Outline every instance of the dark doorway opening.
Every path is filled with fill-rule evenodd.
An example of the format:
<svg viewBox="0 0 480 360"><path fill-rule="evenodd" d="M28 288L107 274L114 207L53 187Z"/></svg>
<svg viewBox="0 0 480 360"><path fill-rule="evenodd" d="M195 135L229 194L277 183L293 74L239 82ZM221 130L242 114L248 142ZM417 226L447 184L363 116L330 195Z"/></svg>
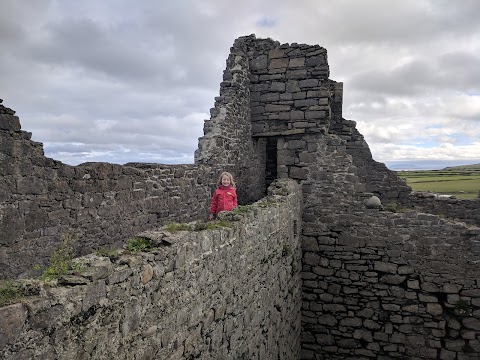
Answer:
<svg viewBox="0 0 480 360"><path fill-rule="evenodd" d="M278 137L267 137L266 152L266 164L265 179L266 189L277 177L277 147Z"/></svg>

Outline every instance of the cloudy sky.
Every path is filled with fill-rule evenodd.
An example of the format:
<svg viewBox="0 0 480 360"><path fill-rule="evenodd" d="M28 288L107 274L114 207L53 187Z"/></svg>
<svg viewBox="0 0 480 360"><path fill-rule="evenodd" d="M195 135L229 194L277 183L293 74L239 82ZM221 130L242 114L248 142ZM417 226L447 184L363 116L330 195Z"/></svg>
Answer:
<svg viewBox="0 0 480 360"><path fill-rule="evenodd" d="M0 8L0 95L5 105L16 110L24 129L33 133L33 140L42 142L47 156L73 165L88 161L128 162L191 163L203 126L218 93L226 58L235 38L255 33L258 38L270 37L283 43L319 44L327 49L332 80L344 82L344 118L355 121L369 144L375 159L391 166L403 162L414 164L480 163L480 1L476 0L262 0L163 0L81 0L1 0Z"/></svg>

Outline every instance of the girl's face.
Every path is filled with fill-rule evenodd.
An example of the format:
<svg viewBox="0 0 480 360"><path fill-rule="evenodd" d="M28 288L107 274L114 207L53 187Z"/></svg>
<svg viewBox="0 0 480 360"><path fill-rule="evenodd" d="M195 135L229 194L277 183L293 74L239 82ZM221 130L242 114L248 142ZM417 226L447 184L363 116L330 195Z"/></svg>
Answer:
<svg viewBox="0 0 480 360"><path fill-rule="evenodd" d="M231 182L229 177L226 175L225 174L222 178L221 182L223 186L229 186Z"/></svg>

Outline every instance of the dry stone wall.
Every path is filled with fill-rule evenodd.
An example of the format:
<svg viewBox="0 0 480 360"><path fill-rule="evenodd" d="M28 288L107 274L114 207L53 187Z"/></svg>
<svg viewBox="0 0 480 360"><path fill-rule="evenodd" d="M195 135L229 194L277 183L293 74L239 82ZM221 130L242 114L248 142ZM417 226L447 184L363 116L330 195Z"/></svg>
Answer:
<svg viewBox="0 0 480 360"><path fill-rule="evenodd" d="M463 199L452 196L448 196L425 192L412 192L409 196L400 198L398 203L402 206L416 209L423 212L434 214L452 219L457 221L480 226L480 199Z"/></svg>
<svg viewBox="0 0 480 360"><path fill-rule="evenodd" d="M87 163L77 166L70 166L44 156L42 144L30 140L31 134L21 130L19 119L12 110L0 105L0 265L0 278L30 276L34 265L45 265L52 249L58 245L63 234L72 233L78 238L78 254L86 254L97 247L118 245L135 233L173 221L191 221L195 219L208 217L209 202L219 173L232 168L198 165L129 164L124 166L105 163Z"/></svg>
<svg viewBox="0 0 480 360"><path fill-rule="evenodd" d="M412 359L478 359L480 351L480 282L478 265L480 256L480 228L467 228L463 224L446 222L434 215L413 212L391 213L357 208L354 212L339 214L334 224L319 223L315 232L305 224L303 242L303 308L302 359L327 359L364 358L389 359L393 358Z"/></svg>
<svg viewBox="0 0 480 360"><path fill-rule="evenodd" d="M371 152L363 136L356 128L356 122L341 118L333 120L330 128L330 132L336 134L342 139L346 141L346 152L352 156L353 164L357 168L356 173L360 181L365 184L365 191L374 194L380 198L384 204L397 203L403 198L407 197L412 191L410 187L392 171L388 170L385 164L373 160ZM337 117L335 113L333 117Z"/></svg>
<svg viewBox="0 0 480 360"><path fill-rule="evenodd" d="M169 233L159 230L141 233L155 240L161 246L152 252L135 255L124 253L113 263L107 258L91 255L84 258L86 268L81 275L65 277L61 280L69 285L42 289L42 296L26 299L20 303L0 309L0 358L5 359L193 359L298 359L300 354L301 254L299 238L302 194L300 187L293 181L276 182L272 190L283 195L273 195L251 206L247 213L228 217L234 227L210 231Z"/></svg>

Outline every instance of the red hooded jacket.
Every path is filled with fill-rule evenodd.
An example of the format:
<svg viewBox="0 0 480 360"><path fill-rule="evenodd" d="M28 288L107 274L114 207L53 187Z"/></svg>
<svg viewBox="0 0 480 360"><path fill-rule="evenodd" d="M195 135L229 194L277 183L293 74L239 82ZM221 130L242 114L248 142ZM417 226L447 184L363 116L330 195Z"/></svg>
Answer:
<svg viewBox="0 0 480 360"><path fill-rule="evenodd" d="M210 214L217 214L221 211L229 211L234 209L238 204L236 192L235 188L230 186L226 187L221 184L215 191L212 198L210 210Z"/></svg>

